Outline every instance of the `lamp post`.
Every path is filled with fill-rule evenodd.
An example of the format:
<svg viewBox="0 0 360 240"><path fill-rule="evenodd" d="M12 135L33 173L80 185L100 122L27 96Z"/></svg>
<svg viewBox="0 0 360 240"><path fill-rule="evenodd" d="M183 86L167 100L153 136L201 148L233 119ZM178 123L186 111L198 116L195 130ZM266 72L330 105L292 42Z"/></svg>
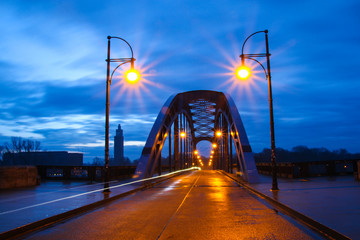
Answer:
<svg viewBox="0 0 360 240"><path fill-rule="evenodd" d="M268 39L268 29L263 31L259 31L254 33L247 37L242 46L242 52L240 56L241 60L242 67L239 69L238 74L240 78L247 78L249 75L249 73L246 73L245 63L245 59L249 59L254 61L258 63L263 69L265 73L265 76L268 82L269 101L270 119L271 146L271 152L272 174L272 186L271 190L274 191L279 190L278 186L277 177L276 155L275 154L275 142L274 125L273 108L272 93L271 80L270 61L270 57ZM254 35L260 33L265 33L266 53L244 54L244 47L247 41ZM254 59L258 57L266 57L267 63L267 70L257 59Z"/></svg>
<svg viewBox="0 0 360 240"><path fill-rule="evenodd" d="M107 59L105 60L107 63L107 69L106 92L106 109L105 132L105 179L104 188L103 192L110 192L109 185L109 148L109 105L110 86L112 82L112 78L116 70L121 66L126 63L131 63L131 71L127 72L125 77L130 81L135 81L138 79L138 75L134 68L134 61L137 60L133 58L133 51L131 46L125 39L118 37L112 36L108 36ZM119 39L125 42L129 47L131 51L131 58L116 58L110 59L110 42L111 38ZM119 62L120 64L114 69L110 75L110 62Z"/></svg>

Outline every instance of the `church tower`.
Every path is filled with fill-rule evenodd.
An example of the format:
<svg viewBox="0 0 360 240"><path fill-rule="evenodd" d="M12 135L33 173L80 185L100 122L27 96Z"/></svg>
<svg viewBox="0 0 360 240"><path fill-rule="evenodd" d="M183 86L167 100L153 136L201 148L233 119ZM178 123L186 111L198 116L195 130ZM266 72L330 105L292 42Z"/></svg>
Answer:
<svg viewBox="0 0 360 240"><path fill-rule="evenodd" d="M114 161L115 165L119 165L124 159L124 144L123 129L122 131L121 126L119 123L118 128L116 131L116 135L114 137Z"/></svg>

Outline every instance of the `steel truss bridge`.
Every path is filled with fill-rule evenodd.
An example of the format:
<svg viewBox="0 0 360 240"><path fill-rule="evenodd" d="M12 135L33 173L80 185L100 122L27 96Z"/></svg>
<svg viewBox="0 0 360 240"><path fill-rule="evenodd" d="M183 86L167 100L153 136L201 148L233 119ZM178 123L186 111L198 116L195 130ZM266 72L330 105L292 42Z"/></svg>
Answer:
<svg viewBox="0 0 360 240"><path fill-rule="evenodd" d="M140 179L152 177L155 174L161 174L161 155L166 139L167 139L169 153L168 162L170 172L199 165L194 152L198 143L202 141L208 141L217 146L214 149L212 169L222 169L227 172L233 173L233 165L236 165L238 171L243 180L253 183L258 181L258 175L252 151L240 115L234 102L229 94L213 91L201 90L180 93L169 97L160 111L148 137L136 170L135 176ZM221 131L221 136L216 136L217 131Z"/></svg>

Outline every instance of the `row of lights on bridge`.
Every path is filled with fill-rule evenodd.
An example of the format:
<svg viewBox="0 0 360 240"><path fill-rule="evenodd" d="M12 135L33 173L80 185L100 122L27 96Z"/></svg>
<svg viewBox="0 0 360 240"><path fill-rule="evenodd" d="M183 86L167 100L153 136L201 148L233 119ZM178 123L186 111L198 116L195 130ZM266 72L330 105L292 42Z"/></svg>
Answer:
<svg viewBox="0 0 360 240"><path fill-rule="evenodd" d="M204 166L204 165L202 161L198 151L196 150L195 149L194 153L196 157L197 158L200 165L203 166ZM208 165L209 166L213 165L212 164L213 158L213 154L216 152L213 150L212 149L211 154L209 158L210 159ZM214 142L212 145L213 148L216 148L217 146L216 142L215 144Z"/></svg>
<svg viewBox="0 0 360 240"><path fill-rule="evenodd" d="M222 132L220 131L216 131L215 134L217 137L221 137L222 136ZM186 136L186 133L183 131L180 132L180 137L183 138L187 137ZM231 135L233 135L233 132L231 132Z"/></svg>

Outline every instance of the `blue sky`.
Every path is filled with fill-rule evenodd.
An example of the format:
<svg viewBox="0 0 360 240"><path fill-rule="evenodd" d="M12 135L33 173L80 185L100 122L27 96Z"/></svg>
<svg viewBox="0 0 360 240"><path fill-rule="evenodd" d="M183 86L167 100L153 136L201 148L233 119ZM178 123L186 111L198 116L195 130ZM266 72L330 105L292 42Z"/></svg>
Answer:
<svg viewBox="0 0 360 240"><path fill-rule="evenodd" d="M239 61L241 46L246 37L256 31L268 29L272 71L276 146L289 149L297 145L334 149L345 148L351 152L360 152L359 74L360 58L360 14L360 3L354 0L342 1L190 1L42 1L22 1L6 0L0 3L0 143L8 141L12 135L41 141L43 150L83 151L85 160L104 156L104 126L107 35L123 37L132 45L136 59L135 65L143 70L144 81L136 88L124 88L120 73L116 77L111 88L110 135L111 141L119 123L123 126L125 138L125 155L133 159L139 158L144 142L162 105L170 95L180 92L201 89L229 92L236 102L254 152L270 146L267 84L261 71L254 77L253 82L231 84L232 70ZM264 35L256 35L246 44L247 53L264 52ZM129 57L129 49L121 41L112 40L112 57Z"/></svg>

